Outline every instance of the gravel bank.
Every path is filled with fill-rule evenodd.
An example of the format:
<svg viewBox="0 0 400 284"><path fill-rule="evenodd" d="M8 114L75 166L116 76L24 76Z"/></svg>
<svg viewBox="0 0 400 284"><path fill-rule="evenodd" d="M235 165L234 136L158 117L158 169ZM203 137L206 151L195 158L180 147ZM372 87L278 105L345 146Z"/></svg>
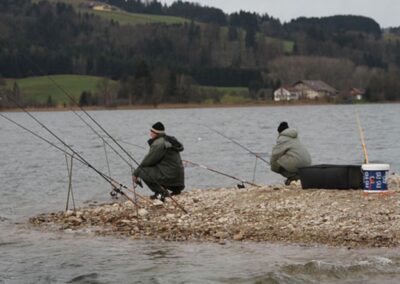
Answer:
<svg viewBox="0 0 400 284"><path fill-rule="evenodd" d="M165 203L149 201L139 203L143 206L138 211L130 201L121 200L115 203L91 206L75 211L42 214L29 220L33 225L46 230L82 231L94 235L109 235L139 239L159 239L171 241L206 241L224 243L228 241L243 241L293 243L307 245L325 244L334 246L359 247L396 247L400 245L400 175L391 175L389 181L389 194L365 194L359 190L302 190L299 184L293 183L289 186L276 185L259 188L254 187L245 189L225 188L205 190L195 189L176 196L176 200L190 212L185 215L169 198Z"/></svg>

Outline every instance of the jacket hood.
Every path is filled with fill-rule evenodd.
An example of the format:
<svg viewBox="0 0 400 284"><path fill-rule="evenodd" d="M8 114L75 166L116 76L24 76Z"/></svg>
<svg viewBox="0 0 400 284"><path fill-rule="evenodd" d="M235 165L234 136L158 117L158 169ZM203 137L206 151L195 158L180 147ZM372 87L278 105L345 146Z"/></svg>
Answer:
<svg viewBox="0 0 400 284"><path fill-rule="evenodd" d="M279 136L284 136L292 138L296 138L298 137L298 133L297 130L291 128L287 128L289 129L286 129L279 134Z"/></svg>
<svg viewBox="0 0 400 284"><path fill-rule="evenodd" d="M166 148L171 148L176 151L178 152L182 152L184 149L184 148L183 144L178 141L175 137L166 135L165 138L165 144Z"/></svg>
<svg viewBox="0 0 400 284"><path fill-rule="evenodd" d="M178 141L174 136L170 136L163 134L159 134L158 136L153 139L149 139L148 142L149 146L150 146L157 140L161 138L165 138L164 139L165 148L170 148L175 151L180 152L181 152L185 149L184 148L183 144Z"/></svg>

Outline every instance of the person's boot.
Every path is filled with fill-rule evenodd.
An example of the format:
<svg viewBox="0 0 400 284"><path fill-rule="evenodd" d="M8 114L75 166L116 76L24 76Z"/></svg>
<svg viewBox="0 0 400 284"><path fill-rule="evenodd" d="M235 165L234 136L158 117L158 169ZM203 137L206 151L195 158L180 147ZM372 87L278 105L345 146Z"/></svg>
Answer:
<svg viewBox="0 0 400 284"><path fill-rule="evenodd" d="M300 179L299 176L295 175L297 176L294 176L290 177L285 180L285 185L288 186L290 185L292 181L296 181Z"/></svg>
<svg viewBox="0 0 400 284"><path fill-rule="evenodd" d="M165 202L165 197L166 197L164 193L161 193L160 195L160 199L159 197L160 201Z"/></svg>
<svg viewBox="0 0 400 284"><path fill-rule="evenodd" d="M156 193L150 196L151 201L152 200L158 199L158 195L160 194Z"/></svg>

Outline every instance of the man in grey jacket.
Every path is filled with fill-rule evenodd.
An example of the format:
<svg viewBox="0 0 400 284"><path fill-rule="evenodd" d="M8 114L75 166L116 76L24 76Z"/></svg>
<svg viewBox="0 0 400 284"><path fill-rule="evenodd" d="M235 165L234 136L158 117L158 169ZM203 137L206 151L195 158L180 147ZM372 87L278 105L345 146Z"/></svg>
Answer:
<svg viewBox="0 0 400 284"><path fill-rule="evenodd" d="M164 191L168 190L172 191L171 195L180 194L184 187L184 169L180 154L184 148L182 144L174 137L166 135L164 126L161 122L157 122L151 127L150 134L151 139L148 142L150 148L148 153L133 173L133 178L134 182L137 182L139 177L143 180L148 187L155 193L151 198L154 199L160 195L162 201L168 194Z"/></svg>
<svg viewBox="0 0 400 284"><path fill-rule="evenodd" d="M282 175L287 178L284 185L289 185L293 181L299 179L298 169L301 167L310 166L311 164L311 157L309 153L305 147L301 144L298 138L298 132L294 129L290 129L287 122L281 122L277 130L279 134L277 140L277 144L273 147L271 156L270 160L271 170Z"/></svg>

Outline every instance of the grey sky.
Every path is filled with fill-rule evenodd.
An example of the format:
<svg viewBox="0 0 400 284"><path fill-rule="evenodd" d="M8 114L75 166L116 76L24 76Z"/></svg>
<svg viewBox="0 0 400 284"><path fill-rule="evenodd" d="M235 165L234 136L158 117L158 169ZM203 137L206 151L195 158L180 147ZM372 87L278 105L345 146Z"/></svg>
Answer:
<svg viewBox="0 0 400 284"><path fill-rule="evenodd" d="M360 15L372 18L380 24L382 28L389 27L395 27L400 26L400 0L228 0L183 0L185 1L196 2L203 5L219 8L228 13L234 12L242 10L254 12L261 14L266 13L271 16L278 18L283 22L287 22L294 18L302 16L311 17L318 17L336 15ZM161 0L162 3L172 4L175 0Z"/></svg>

